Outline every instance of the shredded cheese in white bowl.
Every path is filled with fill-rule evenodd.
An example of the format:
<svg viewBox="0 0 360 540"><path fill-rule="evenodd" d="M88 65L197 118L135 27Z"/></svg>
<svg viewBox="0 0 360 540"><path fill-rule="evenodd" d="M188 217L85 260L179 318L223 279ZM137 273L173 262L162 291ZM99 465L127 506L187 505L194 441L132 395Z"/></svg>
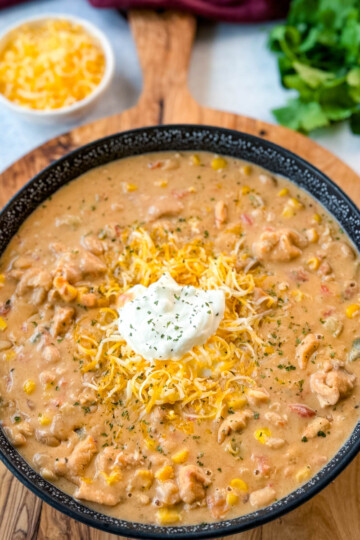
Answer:
<svg viewBox="0 0 360 540"><path fill-rule="evenodd" d="M104 34L89 22L69 15L50 14L25 20L6 30L0 38L0 103L6 106L26 119L44 123L67 121L85 114L95 103L108 87L114 74L114 56L109 42Z"/></svg>

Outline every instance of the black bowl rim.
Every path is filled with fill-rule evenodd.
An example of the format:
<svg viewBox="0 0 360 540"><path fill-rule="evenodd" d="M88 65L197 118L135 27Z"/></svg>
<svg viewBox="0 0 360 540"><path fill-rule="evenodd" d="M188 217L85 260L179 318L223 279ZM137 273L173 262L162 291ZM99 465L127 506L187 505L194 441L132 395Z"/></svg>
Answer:
<svg viewBox="0 0 360 540"><path fill-rule="evenodd" d="M351 434L333 457L319 472L306 483L283 498L264 508L227 521L211 522L203 524L162 527L155 525L147 525L147 531L141 531L142 523L113 518L119 525L109 524L101 520L101 516L108 515L91 510L97 517L88 517L86 513L81 513L59 502L41 489L19 469L14 466L1 445L0 448L0 460L20 482L41 499L52 507L70 517L87 525L110 533L127 537L158 540L172 538L179 540L188 540L198 538L216 538L238 533L261 526L290 512L306 502L326 487L347 467L360 451L360 418ZM119 137L144 132L152 132L156 130L203 130L237 136L253 143L257 142L279 153L286 158L294 160L317 176L330 186L337 196L345 202L360 219L360 212L357 206L343 190L322 171L293 152L287 149L260 137L233 129L197 124L164 124L155 126L141 127L116 133L93 141L73 150L50 164L34 176L19 190L15 194L0 211L0 217L5 214L21 196L45 174L72 157ZM54 485L42 478L15 449L25 467L30 470L34 477L54 489ZM336 462L326 476L311 482L332 462ZM0 425L0 441L7 443L8 447L14 448L8 441ZM338 455L343 447L349 445L349 450L338 459ZM276 504L292 495L293 499L280 506ZM56 491L73 500L72 497L55 487ZM235 523L240 518L251 518L242 523ZM218 526L212 530L204 528L213 524ZM140 530L129 526L139 524ZM90 509L84 505L78 504L79 508ZM133 155L141 155L135 151ZM27 214L21 223L27 219ZM288 179L296 185L294 180Z"/></svg>

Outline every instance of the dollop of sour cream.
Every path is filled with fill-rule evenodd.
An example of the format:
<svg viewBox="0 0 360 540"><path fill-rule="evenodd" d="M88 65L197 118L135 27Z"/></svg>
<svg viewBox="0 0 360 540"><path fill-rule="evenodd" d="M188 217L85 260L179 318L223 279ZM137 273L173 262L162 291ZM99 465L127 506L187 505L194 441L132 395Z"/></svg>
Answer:
<svg viewBox="0 0 360 540"><path fill-rule="evenodd" d="M180 286L168 273L164 273L159 280L147 287L138 284L127 291L126 295L129 299L124 306L118 309L119 316L118 321L119 332L133 350L147 360L160 359L178 359L197 345L202 345L215 333L223 317L225 308L225 296L222 290L205 290L191 286Z"/></svg>

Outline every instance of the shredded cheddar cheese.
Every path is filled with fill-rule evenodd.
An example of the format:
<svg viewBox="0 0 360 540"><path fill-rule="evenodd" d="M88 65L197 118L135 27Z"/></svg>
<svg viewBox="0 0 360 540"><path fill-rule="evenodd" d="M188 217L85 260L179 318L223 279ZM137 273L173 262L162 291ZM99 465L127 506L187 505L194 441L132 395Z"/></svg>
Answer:
<svg viewBox="0 0 360 540"><path fill-rule="evenodd" d="M40 22L24 24L11 32L9 40L0 53L0 92L8 99L16 104L30 109L45 110L56 109L70 105L85 98L98 86L104 74L105 68L105 57L100 46L95 40L82 26L63 19L48 19Z"/></svg>
<svg viewBox="0 0 360 540"><path fill-rule="evenodd" d="M265 303L256 301L254 291L264 279L259 270L245 273L236 269L237 255L214 254L212 243L194 240L182 245L178 241L176 235L159 228L150 233L142 228L133 229L129 228L123 232L123 251L115 256L108 254L107 264L109 269L106 280L100 289L112 304L122 305L126 300L126 291L136 284L147 286L156 281L166 270L180 285L191 285L205 289L221 289L225 294L226 301L224 317L214 335L203 346L196 346L178 360L146 360L132 350L119 333L117 322L118 314L114 308L100 308L98 314L98 326L101 330L101 335L91 335L89 330L80 320L74 330L74 341L77 345L83 372L91 372L93 376L89 386L95 390L99 400L111 407L120 400L131 406L140 416L151 411L155 405L166 405L170 407L167 420L186 432L192 433L194 419L219 418L235 399L241 406L246 402L246 391L255 385L256 363L258 356L264 352L266 345L259 336L258 329L262 321L269 313ZM157 445L155 440L149 438L146 442L150 448ZM176 406L181 409L181 416L177 412ZM184 419L189 418L189 427Z"/></svg>

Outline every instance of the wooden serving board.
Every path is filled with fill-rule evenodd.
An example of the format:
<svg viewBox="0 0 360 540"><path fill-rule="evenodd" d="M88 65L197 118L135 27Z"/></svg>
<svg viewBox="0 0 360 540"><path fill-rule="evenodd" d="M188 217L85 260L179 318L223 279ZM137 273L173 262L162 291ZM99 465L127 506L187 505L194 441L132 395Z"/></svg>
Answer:
<svg viewBox="0 0 360 540"><path fill-rule="evenodd" d="M83 144L116 132L137 127L171 123L197 123L232 128L265 138L291 150L309 161L327 174L359 205L360 201L360 178L343 162L308 138L282 127L268 124L254 119L201 107L190 94L187 85L187 75L191 51L196 29L196 19L190 15L169 12L159 15L150 11L137 11L129 13L129 20L137 48L143 73L143 92L136 106L124 112L75 129L46 143L25 156L0 175L0 206L4 205L15 192L28 180L51 162ZM360 536L360 458L358 457L333 483L306 504L282 518L259 528L228 538L234 540L358 540ZM69 518L53 509L35 496L10 474L4 466L0 464L0 540L114 540L118 537L92 529Z"/></svg>

